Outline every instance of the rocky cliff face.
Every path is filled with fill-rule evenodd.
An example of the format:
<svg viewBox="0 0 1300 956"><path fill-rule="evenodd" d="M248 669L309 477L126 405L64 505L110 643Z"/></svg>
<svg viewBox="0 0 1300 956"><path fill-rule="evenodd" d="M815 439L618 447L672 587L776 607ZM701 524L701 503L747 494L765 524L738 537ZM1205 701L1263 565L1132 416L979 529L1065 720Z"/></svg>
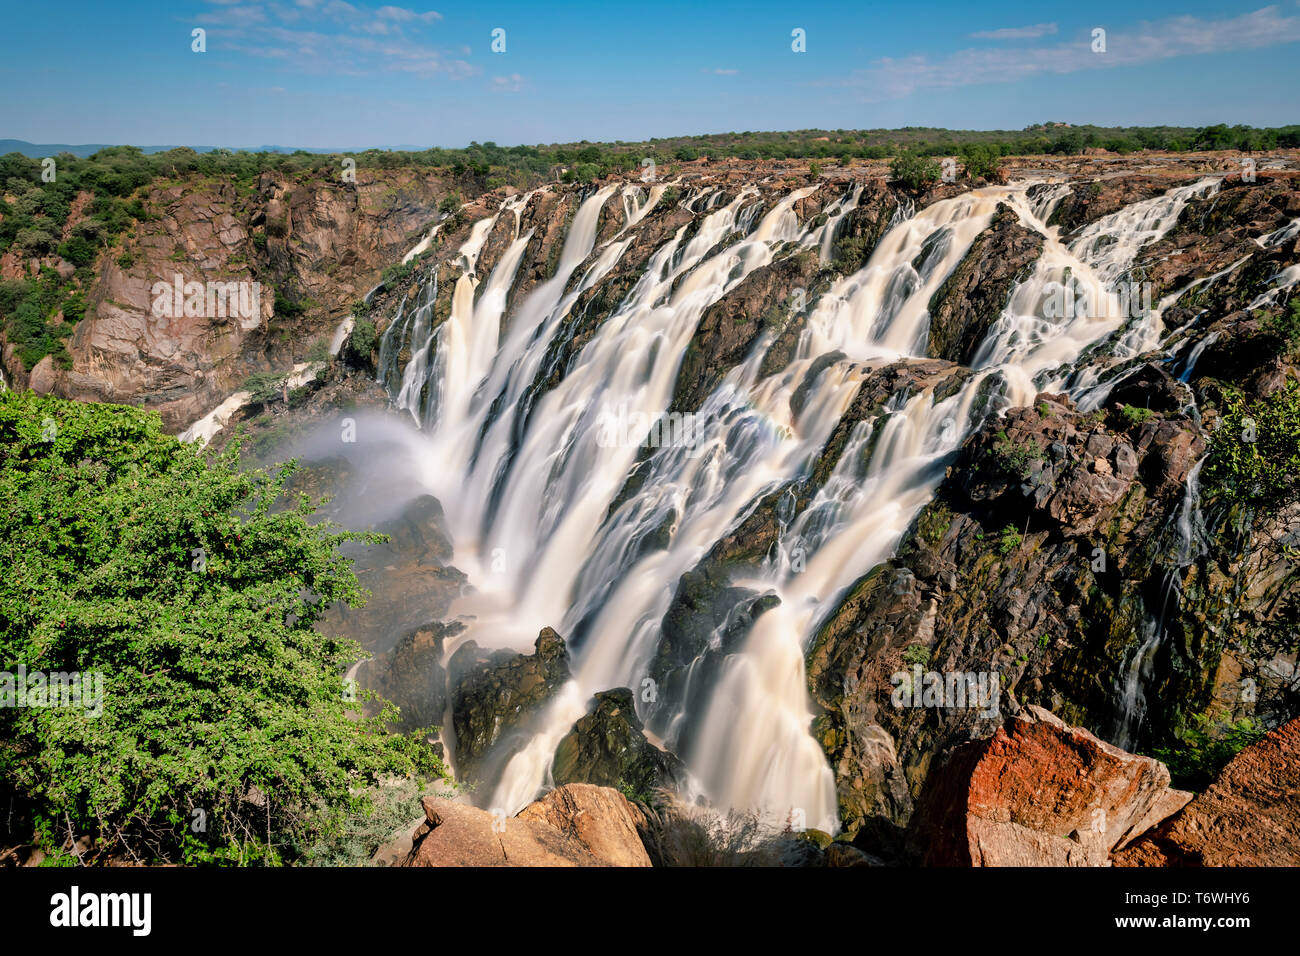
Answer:
<svg viewBox="0 0 1300 956"><path fill-rule="evenodd" d="M1232 394L1272 396L1298 374L1272 320L1286 311L1300 264L1300 188L1292 171L1195 185L1221 158L1009 162L1053 181L1021 186L940 184L915 194L864 166L817 178L802 169L691 166L679 182L553 186L477 197L431 236L417 266L390 278L368 306L377 335L357 337L312 387L316 396L368 389L434 436L449 402L446 364L482 360L470 339L485 321L503 358L493 374L465 385L456 442L436 446L464 472L384 526L394 537L361 569L389 600L383 621L338 617L348 632L383 629L360 680L399 701L408 728L450 721L453 761L462 778L490 787L572 681L586 698L547 734L558 744L538 786L573 783L708 793L707 769L737 748L719 745L721 700L743 699L740 675L756 670L752 637L774 620L808 628L793 667L775 668L756 683L792 676L802 710L764 724L762 709L744 712L754 733L776 733L803 719L829 777L831 815L871 861L901 856L903 827L947 834L915 852L945 861L1100 863L1171 808L1167 770L1148 756L1178 746L1180 732L1236 720L1276 727L1294 715L1295 647L1261 643L1259 634L1278 629L1296 595L1284 548L1294 540L1294 513L1261 516L1250 526L1214 510L1197 476ZM145 400L178 428L226 397L252 371L304 359L307 338L329 336L385 266L420 238L448 184L403 173L375 174L354 187L262 179L254 193L159 186L150 202L160 216L139 229L135 264L104 263L93 314L76 333L73 369L40 385L91 399ZM475 583L452 566L457 549L533 537L532 574L564 591L563 617L529 655L480 647L453 605ZM664 400L650 410L702 420L709 445L699 461L649 441L629 452L626 469L587 483L610 452L583 443L598 410L598 388L616 377ZM262 326L182 320L161 330L150 323L148 281L174 265L187 277L256 277L282 294L264 299ZM1128 790L1098 840L1073 837L1091 797L1060 820L1040 820L1029 768L1046 753L1107 762ZM1068 323L1025 295L1067 259L1116 283L1144 283L1151 307L1140 314ZM594 529L566 557L566 577L543 564L565 518L590 511ZM257 431L292 416L292 395L247 405L233 420ZM862 488L892 488L874 503L901 516L897 529L853 525ZM471 541L452 541L441 508L478 508ZM971 701L926 703L933 677L956 677ZM980 804L960 835L945 799ZM541 516L512 538L499 523L531 507ZM1141 852L1182 859L1173 829ZM904 488L882 485L881 473L915 469ZM815 564L825 588L806 592L798 577ZM593 678L583 668L594 656L621 662ZM1015 780L998 791L988 781L1016 761ZM863 863L842 845L817 857Z"/></svg>
<svg viewBox="0 0 1300 956"><path fill-rule="evenodd" d="M249 192L231 183L190 177L153 184L142 201L149 218L138 222L121 246L102 256L87 301L87 311L70 344L73 367L58 370L49 359L25 371L10 348L3 360L14 383L80 400L137 404L160 411L168 428L179 431L216 406L253 372L286 369L305 358L316 341L327 345L337 326L377 281L382 270L401 258L439 217L438 202L453 192L453 184L435 173L406 170L362 171L354 182L295 181L267 171ZM155 315L156 283L172 286L180 275L180 283L258 283L257 315L247 319L206 307L165 316Z"/></svg>
<svg viewBox="0 0 1300 956"><path fill-rule="evenodd" d="M1206 521L1196 479L1226 386L1262 397L1295 373L1270 342L1257 310L1285 301L1287 269L1298 260L1296 181L1286 174L1247 184L1231 178L1205 196L1194 193L1156 237L1141 238L1126 280L1145 282L1165 334L1143 340L1132 320L1073 361L1077 379L1093 363L1093 392L1041 392L1026 406L1007 408L998 378L985 379L968 413L976 423L893 555L838 596L807 647L807 683L816 711L813 729L835 777L840 824L849 832L885 832L910 820L933 769L967 741L992 734L1010 714L1053 713L1107 741L1143 751L1169 744L1198 719L1278 718L1241 697L1243 680L1281 687L1295 667L1293 657L1253 646L1250 635L1278 614L1290 580L1264 541L1277 527L1241 541L1226 522ZM797 478L768 486L675 582L644 673L658 693L645 700L597 695L593 712L573 726L556 756L555 779L616 783L621 754L639 753L639 722L610 721L630 704L671 750L691 760L716 687L744 650L756 620L781 604L780 594L756 585L786 554L788 528L816 522L831 483L858 455L868 461L883 423L912 396L929 393L935 406L958 393L977 375L1010 301L1055 243L1084 243L1098 249L1133 239L1099 228L1191 181L1165 170L1086 178L1030 190L1054 232L1046 235L1009 204L999 204L959 258L940 268L950 238L939 232L919 251L911 268L921 283L942 268L927 306L925 354L853 366L840 351L807 356L817 302L861 270L892 225L962 191L949 185L911 196L879 180L757 183L752 198L758 217L799 188L790 215L810 228L839 216L824 245L788 243L704 308L677 367L669 413L697 413L743 367L776 381L797 363L802 383L789 394L790 421L798 422L819 378L847 365L860 383ZM655 248L671 236L687 241L702 224L694 199L644 213L612 194L600 213L595 251L570 282L573 296L522 399L516 444L538 403L582 361L583 350L643 282ZM474 269L481 284L512 238L533 231L508 298L519 303L555 263L561 231L541 229L531 214L572 217L576 203L531 198L506 234L497 220ZM997 685L992 708L898 707L898 674L925 673L985 675ZM654 450L643 447L609 509L610 519L652 486ZM671 512L627 546L641 556L671 548L681 512ZM621 257L593 283L601 238L617 239L629 220L638 225ZM458 267L438 276L433 323L447 320ZM743 192L706 178L696 185L713 209ZM1075 852L1078 859L1104 859L1114 845ZM586 641L589 619L580 619L573 640ZM1270 582L1243 592L1244 577Z"/></svg>

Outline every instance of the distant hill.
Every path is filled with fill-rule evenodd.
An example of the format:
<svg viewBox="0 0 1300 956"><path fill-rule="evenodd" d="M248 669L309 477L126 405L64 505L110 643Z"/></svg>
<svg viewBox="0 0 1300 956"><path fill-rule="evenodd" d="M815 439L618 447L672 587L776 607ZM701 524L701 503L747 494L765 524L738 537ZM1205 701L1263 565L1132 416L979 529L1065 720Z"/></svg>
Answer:
<svg viewBox="0 0 1300 956"><path fill-rule="evenodd" d="M25 141L13 139L0 139L0 155L17 152L32 158L37 158L65 153L70 153L79 157L87 157L112 144L82 144L78 145L62 144L35 144ZM143 146L142 151L146 153L163 152L177 147L169 146ZM213 147L195 147L196 151L203 152L209 151Z"/></svg>
<svg viewBox="0 0 1300 956"><path fill-rule="evenodd" d="M87 157L113 144L37 144L15 139L0 139L0 156L15 152L33 158L39 158L67 153L80 157ZM235 151L258 153L276 153L289 154L300 151L314 154L359 153L375 147L329 148L317 148L265 145L254 147L229 147ZM139 146L144 154L159 153L182 147L174 145ZM402 151L419 151L426 147L402 145L394 147L379 147ZM204 153L220 148L215 146L190 146L195 152Z"/></svg>

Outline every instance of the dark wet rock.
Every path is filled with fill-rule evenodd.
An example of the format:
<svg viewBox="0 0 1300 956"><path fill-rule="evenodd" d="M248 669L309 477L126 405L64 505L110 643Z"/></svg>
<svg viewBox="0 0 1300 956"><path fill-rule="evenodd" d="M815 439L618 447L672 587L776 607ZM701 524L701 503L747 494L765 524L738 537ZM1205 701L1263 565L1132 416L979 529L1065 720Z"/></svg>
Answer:
<svg viewBox="0 0 1300 956"><path fill-rule="evenodd" d="M935 401L941 400L950 387L960 385L970 373L944 360L903 360L869 371L864 377L852 401L837 423L813 467L809 489L814 490L822 486L838 463L854 430L859 424L882 414L891 398L898 393L907 398L928 388L935 389Z"/></svg>
<svg viewBox="0 0 1300 956"><path fill-rule="evenodd" d="M776 596L730 585L730 573L722 562L706 562L702 568L683 574L662 624L660 641L649 667L650 678L655 682L656 692L649 716L650 726L660 735L668 732L670 718L681 709L700 718L727 656L737 650L757 617L780 602ZM677 727L683 736L669 740L667 744L682 754L689 754L698 720L688 718Z"/></svg>
<svg viewBox="0 0 1300 956"><path fill-rule="evenodd" d="M810 251L805 251L754 270L734 288L703 312L679 370L670 411L692 412L697 410L731 367L743 361L758 340L767 332L778 336L793 314L791 294L797 289L805 289L818 270L817 255Z"/></svg>
<svg viewBox="0 0 1300 956"><path fill-rule="evenodd" d="M385 543L351 542L340 549L352 562L360 582L372 595L364 606L356 608L336 604L330 608L325 619L334 631L359 641L370 653L383 654L393 648L399 638L416 629L443 618L467 581L465 574L449 564L453 549L440 503L432 496L424 495L413 498L398 516L372 529L390 537Z"/></svg>
<svg viewBox="0 0 1300 956"><path fill-rule="evenodd" d="M459 646L447 664L455 742L455 769L459 781L471 783L489 779L527 739L527 731L538 711L569 680L569 655L563 639L552 628L544 628L536 639L534 654L524 655L505 649L487 653L471 640Z"/></svg>
<svg viewBox="0 0 1300 956"><path fill-rule="evenodd" d="M1120 378L1111 388L1108 398L1108 404L1128 405L1138 409L1144 409L1165 413L1176 412L1187 406L1194 400L1189 388L1176 380L1161 366L1153 362L1147 362Z"/></svg>
<svg viewBox="0 0 1300 956"><path fill-rule="evenodd" d="M1048 225L1060 226L1062 236L1069 236L1076 231L1133 203L1157 197L1182 183L1163 177L1136 175L1074 183L1070 191L1058 204L1048 220Z"/></svg>
<svg viewBox="0 0 1300 956"><path fill-rule="evenodd" d="M458 622L432 622L410 631L384 656L363 662L358 669L356 678L361 685L374 690L384 699L397 705L401 711L398 727L404 731L440 727L443 721L447 700L447 676L442 664L445 640L462 632L465 626Z"/></svg>
<svg viewBox="0 0 1300 956"><path fill-rule="evenodd" d="M1246 304L1242 299L1256 294L1268 277L1261 272L1278 271L1273 265L1261 265L1269 260L1277 264L1277 255L1262 249L1256 240L1283 227L1300 216L1300 191L1294 178L1260 175L1254 183L1245 183L1238 177L1227 178L1215 195L1190 199L1180 215L1177 225L1165 236L1140 251L1137 274L1154 284L1153 300L1192 285L1194 281L1231 269L1210 284L1200 284L1186 293L1187 306L1233 301L1237 309ZM1169 318L1176 324L1182 315L1174 314Z"/></svg>
<svg viewBox="0 0 1300 956"><path fill-rule="evenodd" d="M591 711L576 722L571 730L559 743L552 766L552 775L556 784L585 783L613 787L647 801L653 799L658 790L679 788L686 780L686 768L675 756L654 746L646 739L643 726L636 713L632 691L626 687L597 693Z"/></svg>
<svg viewBox="0 0 1300 956"><path fill-rule="evenodd" d="M824 851L824 866L837 868L850 867L879 867L887 865L884 861L874 857L850 843L836 841L830 844Z"/></svg>
<svg viewBox="0 0 1300 956"><path fill-rule="evenodd" d="M581 203L580 195L572 191L547 191L535 192L521 213L520 235L532 233L523 253L513 282L507 294L507 308L502 318L501 335L506 334L517 307L533 289L553 276L558 268L569 226Z"/></svg>
<svg viewBox="0 0 1300 956"><path fill-rule="evenodd" d="M1005 308L1011 291L1032 269L1042 251L1043 239L1039 233L1020 225L1018 215L1009 207L1000 203L989 227L974 240L969 250L929 302L930 324L928 354L969 366L988 330Z"/></svg>
<svg viewBox="0 0 1300 956"><path fill-rule="evenodd" d="M882 181L874 180L865 183L856 206L845 215L837 230L832 254L834 268L841 274L847 275L857 271L865 264L892 222L904 209L905 200Z"/></svg>
<svg viewBox="0 0 1300 956"><path fill-rule="evenodd" d="M670 717L684 708L688 714L704 706L725 656L737 648L757 617L780 601L774 594L765 594L731 583L738 577L757 574L765 561L772 559L781 528L803 511L840 461L855 426L885 411L885 403L900 390L918 392L931 387L937 393L967 372L943 360L901 361L866 373L851 404L841 417L806 479L792 482L766 493L694 568L682 575L661 626L660 641L648 672L658 686L658 700L650 710L648 722L657 733L668 733ZM668 742L681 753L689 755L691 719L677 725L681 737Z"/></svg>
<svg viewBox="0 0 1300 956"><path fill-rule="evenodd" d="M878 566L853 585L820 629L808 654L809 687L821 711L814 728L836 776L842 822L850 834L874 817L906 823L933 765L965 741L990 736L1005 717L1033 701L1104 737L1116 731L1116 683L1152 605L1158 606L1175 543L1168 536L1182 503L1187 474L1205 446L1192 421L1178 412L1152 414L1138 423L1114 410L1083 415L1061 396L1040 395L1034 406L1010 411L970 436L932 503L924 509L895 558ZM1145 692L1166 711L1148 715L1144 733L1167 732L1183 718L1174 701L1205 700L1214 682L1214 654L1195 640L1197 614L1221 614L1229 584L1191 565L1185 572L1203 605L1181 617L1170 614L1163 682ZM912 681L916 666L926 673L983 675L997 691L995 706L899 707L893 691Z"/></svg>

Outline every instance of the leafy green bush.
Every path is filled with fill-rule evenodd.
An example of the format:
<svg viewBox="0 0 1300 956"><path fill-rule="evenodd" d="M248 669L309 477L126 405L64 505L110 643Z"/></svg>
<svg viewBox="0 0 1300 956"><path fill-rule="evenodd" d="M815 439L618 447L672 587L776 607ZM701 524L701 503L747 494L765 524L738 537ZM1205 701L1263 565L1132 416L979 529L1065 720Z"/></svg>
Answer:
<svg viewBox="0 0 1300 956"><path fill-rule="evenodd" d="M1234 391L1225 393L1221 419L1211 438L1209 452L1202 473L1203 485L1209 496L1229 504L1272 513L1294 502L1300 492L1300 383L1292 381L1259 400L1249 400Z"/></svg>
<svg viewBox="0 0 1300 956"><path fill-rule="evenodd" d="M370 366L371 355L375 348L378 340L375 323L369 319L357 319L347 342L346 357L349 364L358 367L365 368Z"/></svg>
<svg viewBox="0 0 1300 956"><path fill-rule="evenodd" d="M1300 297L1296 297L1289 302L1290 309L1268 314L1263 318L1262 327L1277 343L1276 348L1277 353L1284 356L1292 355L1300 349Z"/></svg>
<svg viewBox="0 0 1300 956"><path fill-rule="evenodd" d="M275 508L294 466L241 472L237 442L215 459L163 433L159 416L133 408L72 402L9 391L0 401L0 636L0 662L7 671L75 673L102 679L99 707L0 707L0 787L48 847L85 835L93 841L85 861L288 862L371 808L365 788L388 776L441 776L442 766L422 739L386 733L394 708L366 720L357 713L368 692L348 693L342 674L362 654L357 644L321 633L316 626L331 604L360 605L365 595L338 549L343 542L380 540L313 521L314 506L303 496Z"/></svg>
<svg viewBox="0 0 1300 956"><path fill-rule="evenodd" d="M384 781L367 789L373 808L371 813L346 817L338 827L322 835L304 854L302 862L315 866L361 866L384 865L379 861L372 861L376 851L404 828L408 834L424 816L422 800L429 787L419 779L399 778ZM435 791L441 796L451 797L456 794L452 787Z"/></svg>
<svg viewBox="0 0 1300 956"><path fill-rule="evenodd" d="M1021 547L1022 537L1014 525L1007 524L1000 532L995 547L998 554L1004 557Z"/></svg>
<svg viewBox="0 0 1300 956"><path fill-rule="evenodd" d="M274 315L279 318L291 319L303 314L307 309L306 304L282 290L277 288L274 295Z"/></svg>
<svg viewBox="0 0 1300 956"><path fill-rule="evenodd" d="M282 387L287 375L283 372L261 371L250 374L241 385L241 390L248 392L252 403L262 404L282 397Z"/></svg>
<svg viewBox="0 0 1300 956"><path fill-rule="evenodd" d="M1121 420L1126 427L1131 427L1138 426L1149 420L1154 416L1154 412L1149 408L1126 405L1121 406L1120 413Z"/></svg>
<svg viewBox="0 0 1300 956"><path fill-rule="evenodd" d="M1035 439L1022 443L1012 442L1005 431L1000 431L992 447L993 459L997 467L1006 473L1021 478L1027 478L1031 472L1032 464L1042 458L1042 446Z"/></svg>
<svg viewBox="0 0 1300 956"><path fill-rule="evenodd" d="M1177 733L1177 743L1153 749L1152 756L1168 765L1173 787L1200 792L1210 785L1224 766L1239 752L1265 735L1267 729L1255 719L1246 719L1217 725L1203 715L1193 715L1192 722Z"/></svg>
<svg viewBox="0 0 1300 956"><path fill-rule="evenodd" d="M311 362L327 362L331 359L330 352L330 343L329 339L321 337L313 341L309 347L307 353L307 360Z"/></svg>
<svg viewBox="0 0 1300 956"><path fill-rule="evenodd" d="M939 181L942 173L939 164L931 159L906 150L899 153L890 164L891 176L910 190L917 191L928 185Z"/></svg>
<svg viewBox="0 0 1300 956"><path fill-rule="evenodd" d="M14 344L18 357L29 371L46 355L53 354L62 359L66 352L64 341L74 330L76 321L84 312L84 302L74 285L67 282L53 269L46 267L33 279L18 279L0 283L0 314L4 315L3 327L9 341ZM53 321L61 309L67 321L57 325Z"/></svg>
<svg viewBox="0 0 1300 956"><path fill-rule="evenodd" d="M400 287L427 258L428 252L412 258L409 262L404 263L400 262L394 263L384 269L381 275L381 282L385 288L392 289Z"/></svg>
<svg viewBox="0 0 1300 956"><path fill-rule="evenodd" d="M998 172L1000 154L996 147L982 143L974 143L963 147L962 154L967 174L971 178L983 178L987 179L992 177Z"/></svg>
<svg viewBox="0 0 1300 956"><path fill-rule="evenodd" d="M851 274L863 266L866 262L871 250L870 237L862 236L860 237L845 237L835 242L832 259L837 269L846 274Z"/></svg>
<svg viewBox="0 0 1300 956"><path fill-rule="evenodd" d="M562 182L569 183L588 184L593 182L602 175L602 168L594 163L580 163L567 169L562 177Z"/></svg>
<svg viewBox="0 0 1300 956"><path fill-rule="evenodd" d="M82 235L74 235L68 241L61 243L58 247L58 254L77 267L91 264L95 261L98 251L93 241Z"/></svg>
<svg viewBox="0 0 1300 956"><path fill-rule="evenodd" d="M902 660L907 664L911 666L924 666L928 664L931 656L929 649L922 645L918 644L911 644L904 651L902 655Z"/></svg>
<svg viewBox="0 0 1300 956"><path fill-rule="evenodd" d="M945 505L938 503L933 503L924 510L918 520L918 536L927 544L934 547L941 543L951 524L953 516L949 508Z"/></svg>

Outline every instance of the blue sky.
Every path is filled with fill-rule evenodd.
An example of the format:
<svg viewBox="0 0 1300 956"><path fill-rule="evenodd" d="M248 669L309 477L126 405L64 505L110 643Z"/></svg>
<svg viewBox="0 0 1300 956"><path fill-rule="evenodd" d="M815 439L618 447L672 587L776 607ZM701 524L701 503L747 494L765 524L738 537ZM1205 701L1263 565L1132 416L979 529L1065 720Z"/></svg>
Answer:
<svg viewBox="0 0 1300 956"><path fill-rule="evenodd" d="M1044 119L1115 125L1241 123L1276 126L1300 121L1300 2L1267 4L1237 0L1090 0L1086 3L1019 2L691 3L412 3L348 0L201 0L74 2L8 5L0 47L0 137L42 142L334 147L543 143L751 130L931 126L1016 129ZM193 28L206 29L206 53L191 52ZM1106 30L1106 52L1092 51L1094 27ZM795 28L806 31L806 53L791 51ZM492 30L505 30L505 53L492 52Z"/></svg>

